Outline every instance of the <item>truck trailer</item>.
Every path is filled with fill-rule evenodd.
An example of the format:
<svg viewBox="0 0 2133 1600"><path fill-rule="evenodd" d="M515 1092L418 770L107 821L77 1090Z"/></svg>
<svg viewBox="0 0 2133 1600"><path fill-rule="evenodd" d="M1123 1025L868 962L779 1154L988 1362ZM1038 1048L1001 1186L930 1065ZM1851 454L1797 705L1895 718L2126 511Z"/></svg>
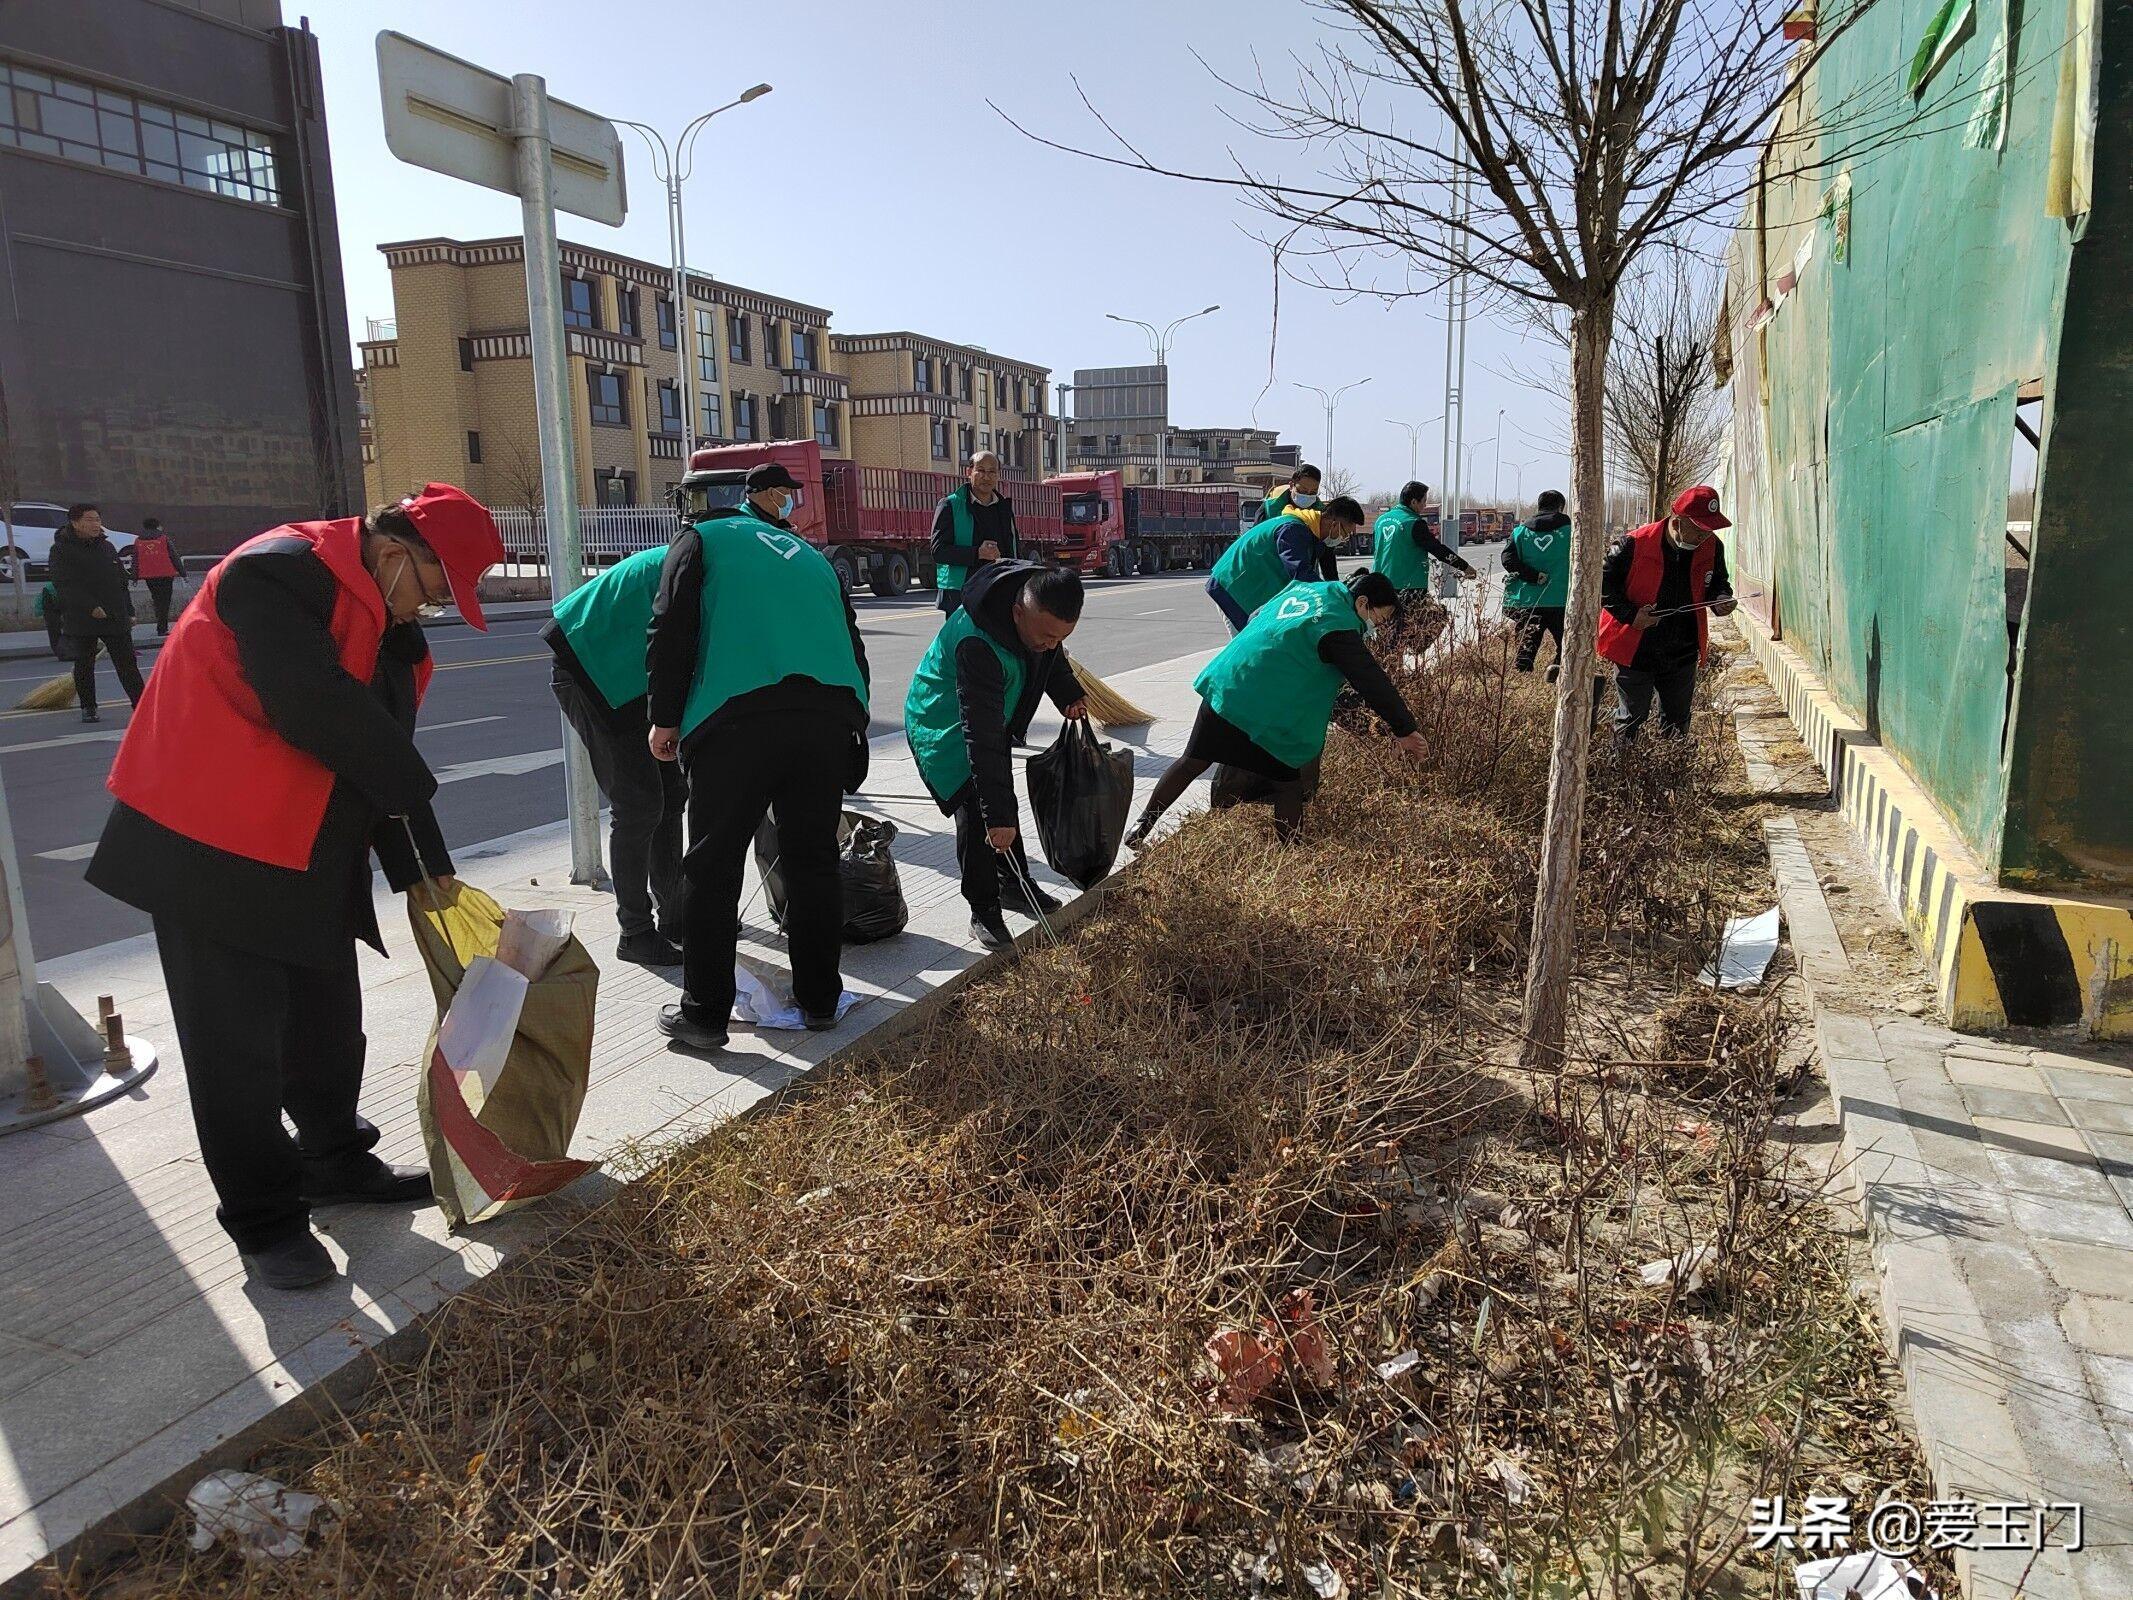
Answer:
<svg viewBox="0 0 2133 1600"><path fill-rule="evenodd" d="M938 503L964 482L953 474L873 467L825 456L816 441L808 440L707 446L696 450L676 491L677 511L691 522L712 510L737 505L744 497L747 471L764 463L781 463L801 484L790 520L797 533L825 552L848 592L864 583L878 596L897 597L913 587L932 587L936 579L929 544ZM1003 481L999 488L1012 502L1024 558L1056 561L1066 540L1059 489L1051 484Z"/></svg>
<svg viewBox="0 0 2133 1600"><path fill-rule="evenodd" d="M1044 481L1061 492L1066 538L1058 556L1062 564L1087 574L1117 577L1210 566L1240 531L1244 500L1257 507L1257 492L1239 485L1125 486L1118 470L1059 474Z"/></svg>

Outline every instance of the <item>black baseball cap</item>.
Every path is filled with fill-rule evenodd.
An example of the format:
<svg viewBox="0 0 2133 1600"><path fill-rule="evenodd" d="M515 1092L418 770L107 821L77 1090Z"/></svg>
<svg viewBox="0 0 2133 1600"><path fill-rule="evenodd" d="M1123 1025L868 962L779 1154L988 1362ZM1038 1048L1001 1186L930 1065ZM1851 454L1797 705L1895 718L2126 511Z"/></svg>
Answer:
<svg viewBox="0 0 2133 1600"><path fill-rule="evenodd" d="M746 493L753 494L770 488L787 488L797 491L804 487L783 464L773 462L759 465L749 471L745 480Z"/></svg>

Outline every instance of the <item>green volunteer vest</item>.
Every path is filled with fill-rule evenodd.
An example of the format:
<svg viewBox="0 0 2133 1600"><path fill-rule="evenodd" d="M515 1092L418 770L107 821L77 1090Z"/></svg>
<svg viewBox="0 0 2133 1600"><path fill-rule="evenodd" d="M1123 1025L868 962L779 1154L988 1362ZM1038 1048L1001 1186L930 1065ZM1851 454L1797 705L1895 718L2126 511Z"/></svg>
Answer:
<svg viewBox="0 0 2133 1600"><path fill-rule="evenodd" d="M1430 556L1415 544L1412 531L1421 518L1404 507L1396 505L1381 513L1374 525L1373 569L1385 575L1397 590L1427 590L1430 586Z"/></svg>
<svg viewBox="0 0 2133 1600"><path fill-rule="evenodd" d="M1262 500L1262 521L1279 516L1290 508L1291 502L1290 490L1285 487Z"/></svg>
<svg viewBox="0 0 2133 1600"><path fill-rule="evenodd" d="M574 655L610 707L619 708L647 695L647 633L667 551L665 547L654 547L637 553L608 568L555 603L553 615Z"/></svg>
<svg viewBox="0 0 2133 1600"><path fill-rule="evenodd" d="M1321 754L1343 674L1318 656L1319 642L1331 632L1363 630L1350 592L1343 582L1297 581L1253 614L1249 623L1198 676L1194 687L1211 709L1246 733L1260 748L1287 765L1300 768Z"/></svg>
<svg viewBox="0 0 2133 1600"><path fill-rule="evenodd" d="M1235 540L1218 559L1211 578L1249 615L1289 584L1292 580L1278 553L1277 540L1284 523L1299 519L1277 514L1262 521Z"/></svg>
<svg viewBox="0 0 2133 1600"><path fill-rule="evenodd" d="M701 650L680 726L684 738L731 700L795 676L851 691L862 709L868 705L868 692L853 652L841 585L829 562L801 538L743 507L738 513L696 524L703 548Z"/></svg>
<svg viewBox="0 0 2133 1600"><path fill-rule="evenodd" d="M1544 582L1538 585L1516 577L1509 578L1506 583L1504 604L1507 609L1539 607L1565 607L1567 602L1571 533L1569 526L1538 532L1521 523L1513 532L1512 545L1525 564L1544 574Z"/></svg>
<svg viewBox="0 0 2133 1600"><path fill-rule="evenodd" d="M936 562L936 587L940 590L961 590L975 564L976 538L970 504L969 488L967 484L950 493L947 498L954 526L954 542L956 547L970 552L971 559L963 562Z"/></svg>
<svg viewBox="0 0 2133 1600"><path fill-rule="evenodd" d="M1004 709L1011 720L1021 697L1025 668L1020 656L1001 645L980 627L967 609L959 609L945 622L913 675L904 706L904 729L921 776L937 803L948 804L971 778L972 766L961 720L956 650L962 641L974 635L982 640L999 660L1004 678Z"/></svg>

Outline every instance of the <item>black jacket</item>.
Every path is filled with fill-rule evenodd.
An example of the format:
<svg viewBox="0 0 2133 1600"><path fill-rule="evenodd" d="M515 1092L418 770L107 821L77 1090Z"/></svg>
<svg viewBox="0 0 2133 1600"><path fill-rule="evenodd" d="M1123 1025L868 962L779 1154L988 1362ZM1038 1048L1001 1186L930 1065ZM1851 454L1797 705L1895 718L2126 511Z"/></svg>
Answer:
<svg viewBox="0 0 2133 1600"><path fill-rule="evenodd" d="M1320 640L1317 653L1322 661L1337 668L1369 708L1387 723L1393 736L1400 739L1418 730L1412 712L1373 654L1360 631L1342 629L1328 632Z"/></svg>
<svg viewBox="0 0 2133 1600"><path fill-rule="evenodd" d="M972 780L982 816L988 827L1018 826L1019 810L1013 778L1011 747L1024 741L1041 696L1048 695L1061 711L1085 698L1064 648L1038 654L1025 647L1013 619L1014 606L1024 586L1044 568L1035 563L1002 561L974 571L962 592L964 607L985 635L1024 661L1024 681L1015 706L1005 705L1005 680L998 659L980 638L967 636L956 649L959 713L972 764ZM946 809L955 810L969 794L968 786Z"/></svg>
<svg viewBox="0 0 2133 1600"><path fill-rule="evenodd" d="M971 501L973 546L958 546L955 541L955 521L951 508L952 495L942 499L937 508L931 534L930 549L935 562L960 560L963 564L976 566L975 546L992 539L999 546L1003 560L1019 559L1019 540L1012 503L1002 490L990 506Z"/></svg>
<svg viewBox="0 0 2133 1600"><path fill-rule="evenodd" d="M1506 539L1500 558L1502 568L1512 576L1525 582L1538 584L1545 583L1547 576L1533 568L1518 555L1516 539ZM1568 527L1572 519L1564 512L1543 512L1524 522L1523 526L1535 532L1549 532Z"/></svg>
<svg viewBox="0 0 2133 1600"><path fill-rule="evenodd" d="M1659 538L1663 557L1661 584L1653 607L1663 614L1642 634L1633 661L1633 670L1662 674L1697 664L1701 636L1695 611L1687 609L1693 601L1708 601L1732 595L1723 542L1717 541L1704 595L1690 595L1690 569L1695 553L1680 549L1664 531ZM1633 623L1638 607L1628 598L1627 586L1634 550L1632 541L1624 537L1609 552L1602 570L1602 607L1623 623Z"/></svg>
<svg viewBox="0 0 2133 1600"><path fill-rule="evenodd" d="M408 838L410 828L433 877L454 872L430 802L438 783L413 741L415 668L428 654L419 625L388 627L367 692L344 673L329 626L340 584L304 540L289 538L265 543L224 563L216 594L217 613L235 636L242 670L276 732L332 769L336 775L307 869L296 871L225 852L174 832L123 803L115 804L86 876L93 886L156 917L182 921L211 938L294 965L331 968L355 936L384 950L374 911L368 853L374 850L392 888L406 890L422 876ZM200 782L242 782L241 774L201 773Z"/></svg>
<svg viewBox="0 0 2133 1600"><path fill-rule="evenodd" d="M647 634L648 692L646 714L652 727L679 727L702 654L710 646L702 637L703 546L700 535L692 525L674 538L665 560ZM682 750L684 763L706 732L743 716L823 713L846 723L853 733L854 747L844 783L850 793L864 780L869 756L866 707L849 690L796 675L729 700L688 735ZM870 669L853 606L847 596L841 602L855 660L862 681L871 685ZM743 515L730 508L704 520ZM793 532L788 522L775 525Z"/></svg>
<svg viewBox="0 0 2133 1600"><path fill-rule="evenodd" d="M49 576L59 598L63 632L72 635L110 634L130 631L133 615L129 578L118 550L104 534L85 541L64 527L56 531L49 558ZM101 607L105 617L93 617L92 610Z"/></svg>

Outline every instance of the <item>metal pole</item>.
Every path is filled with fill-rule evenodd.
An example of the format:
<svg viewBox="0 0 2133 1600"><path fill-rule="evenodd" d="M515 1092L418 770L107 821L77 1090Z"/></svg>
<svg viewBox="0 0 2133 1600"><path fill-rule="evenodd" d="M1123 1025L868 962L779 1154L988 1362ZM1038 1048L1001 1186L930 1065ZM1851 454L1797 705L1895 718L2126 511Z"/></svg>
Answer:
<svg viewBox="0 0 2133 1600"><path fill-rule="evenodd" d="M1062 475L1068 470L1067 455L1068 422L1067 411L1067 396L1075 386L1066 382L1055 383L1058 445L1055 470Z"/></svg>
<svg viewBox="0 0 2133 1600"><path fill-rule="evenodd" d="M513 112L518 190L521 195L530 338L545 501L545 524L552 606L583 581L576 462L570 424L569 362L560 299L560 254L554 216L548 106L543 77L521 73L513 78ZM573 883L606 887L599 829L599 797L589 755L567 722L562 724L567 814L570 826Z"/></svg>
<svg viewBox="0 0 2133 1600"><path fill-rule="evenodd" d="M1502 426L1506 408L1499 408L1498 419L1498 427L1495 438L1496 445L1494 470L1492 480L1492 500L1500 499L1501 448Z"/></svg>
<svg viewBox="0 0 2133 1600"><path fill-rule="evenodd" d="M681 404L683 436L682 474L686 475L695 446L694 421L694 370L690 357L691 319L686 294L685 237L680 173L670 165L668 188L673 269L673 287L679 392Z"/></svg>
<svg viewBox="0 0 2133 1600"><path fill-rule="evenodd" d="M1167 435L1169 424L1169 398L1167 382L1167 341L1160 336L1152 336L1163 400L1156 438L1156 485L1159 489L1167 487Z"/></svg>

